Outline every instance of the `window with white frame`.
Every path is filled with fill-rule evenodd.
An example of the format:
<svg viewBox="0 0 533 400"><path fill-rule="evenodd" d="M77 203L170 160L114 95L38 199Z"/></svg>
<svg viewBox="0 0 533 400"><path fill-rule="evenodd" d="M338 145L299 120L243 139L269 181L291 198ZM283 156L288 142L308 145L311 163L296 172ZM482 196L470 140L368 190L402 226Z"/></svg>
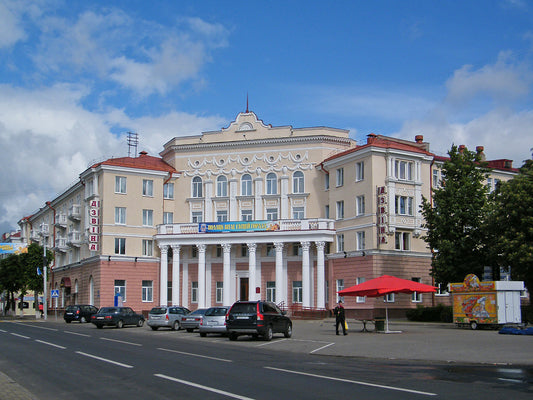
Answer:
<svg viewBox="0 0 533 400"><path fill-rule="evenodd" d="M364 180L364 162L360 161L362 162L358 162L355 164L356 180L356 181L360 181Z"/></svg>
<svg viewBox="0 0 533 400"><path fill-rule="evenodd" d="M142 255L145 256L153 256L153 240L143 239L142 242Z"/></svg>
<svg viewBox="0 0 533 400"><path fill-rule="evenodd" d="M164 212L163 215L163 224L172 224L173 222L173 212Z"/></svg>
<svg viewBox="0 0 533 400"><path fill-rule="evenodd" d="M411 301L414 302L422 302L422 294L417 292L413 292L412 295ZM420 283L421 282L421 278L419 277L412 277L411 279L412 281Z"/></svg>
<svg viewBox="0 0 533 400"><path fill-rule="evenodd" d="M399 215L413 215L413 209L414 209L413 205L414 201L413 197L395 195L395 202L396 214Z"/></svg>
<svg viewBox="0 0 533 400"><path fill-rule="evenodd" d="M432 186L436 188L439 187L440 187L439 174L439 170L436 168L432 170Z"/></svg>
<svg viewBox="0 0 533 400"><path fill-rule="evenodd" d="M359 250L363 250L366 248L365 239L365 231L358 231L356 235L356 249Z"/></svg>
<svg viewBox="0 0 533 400"><path fill-rule="evenodd" d="M199 198L203 197L203 185L202 178L198 176L197 176L193 178L192 183L192 197L195 198Z"/></svg>
<svg viewBox="0 0 533 400"><path fill-rule="evenodd" d="M223 282L221 281L217 281L216 284L216 303L222 303L223 301Z"/></svg>
<svg viewBox="0 0 533 400"><path fill-rule="evenodd" d="M324 212L325 210L325 218L329 219L330 217L330 209L329 205L325 205Z"/></svg>
<svg viewBox="0 0 533 400"><path fill-rule="evenodd" d="M200 211L194 211L196 212L192 212L191 217L192 223L199 223L203 222L203 213Z"/></svg>
<svg viewBox="0 0 533 400"><path fill-rule="evenodd" d="M124 255L126 254L125 247L126 243L126 239L124 238L116 238L114 239L115 243L115 254L120 255Z"/></svg>
<svg viewBox="0 0 533 400"><path fill-rule="evenodd" d="M303 172L299 171L295 171L293 175L293 193L304 193L304 176Z"/></svg>
<svg viewBox="0 0 533 400"><path fill-rule="evenodd" d="M116 176L115 179L115 193L126 194L126 190L127 178L122 176Z"/></svg>
<svg viewBox="0 0 533 400"><path fill-rule="evenodd" d="M198 282L196 281L192 282L191 283L191 303L198 303Z"/></svg>
<svg viewBox="0 0 533 400"><path fill-rule="evenodd" d="M217 222L224 222L228 221L228 214L227 210L218 210L217 213Z"/></svg>
<svg viewBox="0 0 533 400"><path fill-rule="evenodd" d="M395 298L394 293L390 293L384 296L384 302L389 303L393 303L395 302Z"/></svg>
<svg viewBox="0 0 533 400"><path fill-rule="evenodd" d="M303 219L305 218L304 213L304 207L293 207L292 209L293 219Z"/></svg>
<svg viewBox="0 0 533 400"><path fill-rule="evenodd" d="M338 301L343 301L344 299L344 297L338 295L338 292L344 289L344 279L337 279L336 282L336 290L337 296L336 294L337 300L336 302L338 303Z"/></svg>
<svg viewBox="0 0 533 400"><path fill-rule="evenodd" d="M435 294L437 295L435 296L449 296L448 286L446 284L440 283L436 283L437 290Z"/></svg>
<svg viewBox="0 0 533 400"><path fill-rule="evenodd" d="M151 180L143 179L143 183L142 194L144 196L153 197L153 180Z"/></svg>
<svg viewBox="0 0 533 400"><path fill-rule="evenodd" d="M114 280L114 294L117 295L121 296L123 301L125 302L126 300L126 281L124 280Z"/></svg>
<svg viewBox="0 0 533 400"><path fill-rule="evenodd" d="M336 169L336 186L338 187L343 186L344 182L344 169L342 168L338 168L340 169Z"/></svg>
<svg viewBox="0 0 533 400"><path fill-rule="evenodd" d="M337 252L343 252L344 250L344 234L338 234L337 237Z"/></svg>
<svg viewBox="0 0 533 400"><path fill-rule="evenodd" d="M302 303L302 281L294 281L292 282L293 290L293 303Z"/></svg>
<svg viewBox="0 0 533 400"><path fill-rule="evenodd" d="M406 232L395 232L395 249L398 250L406 251L410 250L410 233Z"/></svg>
<svg viewBox="0 0 533 400"><path fill-rule="evenodd" d="M396 160L395 163L395 177L400 180L413 180L413 162L400 160Z"/></svg>
<svg viewBox="0 0 533 400"><path fill-rule="evenodd" d="M241 179L241 195L244 196L251 196L253 192L252 191L252 178L250 174L244 174Z"/></svg>
<svg viewBox="0 0 533 400"><path fill-rule="evenodd" d="M115 224L119 224L124 225L126 224L126 208L124 207L115 207Z"/></svg>
<svg viewBox="0 0 533 400"><path fill-rule="evenodd" d="M252 221L253 217L253 211L251 210L241 210L241 221Z"/></svg>
<svg viewBox="0 0 533 400"><path fill-rule="evenodd" d="M329 179L330 177L328 173L327 172L324 176L324 188L325 190L329 190L330 184L330 179Z"/></svg>
<svg viewBox="0 0 533 400"><path fill-rule="evenodd" d="M247 257L249 256L249 252L248 245L246 244L241 244L241 257Z"/></svg>
<svg viewBox="0 0 533 400"><path fill-rule="evenodd" d="M365 303L366 301L366 296L356 296L356 302L359 303ZM366 278L362 277L356 277L356 285L358 285L365 282L366 280Z"/></svg>
<svg viewBox="0 0 533 400"><path fill-rule="evenodd" d="M302 254L302 247L301 243L293 243L292 250L293 253L291 254L294 256L301 256Z"/></svg>
<svg viewBox="0 0 533 400"><path fill-rule="evenodd" d="M365 214L365 196L363 195L361 195L356 197L356 215L360 216Z"/></svg>
<svg viewBox="0 0 533 400"><path fill-rule="evenodd" d="M273 243L267 243L266 246L266 256L270 256L271 257L276 255L276 249Z"/></svg>
<svg viewBox="0 0 533 400"><path fill-rule="evenodd" d="M153 300L153 281L147 280L142 280L142 302L152 302Z"/></svg>
<svg viewBox="0 0 533 400"><path fill-rule="evenodd" d="M278 209L276 208L267 208L266 213L266 219L270 221L273 221L278 220Z"/></svg>
<svg viewBox="0 0 533 400"><path fill-rule="evenodd" d="M221 175L217 177L217 197L227 197L228 195L228 184L226 176L222 175Z"/></svg>
<svg viewBox="0 0 533 400"><path fill-rule="evenodd" d="M219 244L217 244L216 247L216 257L218 258L222 257L222 246Z"/></svg>
<svg viewBox="0 0 533 400"><path fill-rule="evenodd" d="M336 204L336 218L337 220L342 219L344 219L344 201L337 201Z"/></svg>
<svg viewBox="0 0 533 400"><path fill-rule="evenodd" d="M153 210L145 209L144 208L142 212L143 220L143 226L153 226Z"/></svg>
<svg viewBox="0 0 533 400"><path fill-rule="evenodd" d="M174 183L167 183L163 185L163 195L164 199L174 199Z"/></svg>
<svg viewBox="0 0 533 400"><path fill-rule="evenodd" d="M277 177L275 173L271 172L272 173L267 174L266 181L266 194L269 195L273 195L277 194Z"/></svg>
<svg viewBox="0 0 533 400"><path fill-rule="evenodd" d="M275 281L267 281L266 284L266 300L271 302L275 302L276 300L276 285Z"/></svg>

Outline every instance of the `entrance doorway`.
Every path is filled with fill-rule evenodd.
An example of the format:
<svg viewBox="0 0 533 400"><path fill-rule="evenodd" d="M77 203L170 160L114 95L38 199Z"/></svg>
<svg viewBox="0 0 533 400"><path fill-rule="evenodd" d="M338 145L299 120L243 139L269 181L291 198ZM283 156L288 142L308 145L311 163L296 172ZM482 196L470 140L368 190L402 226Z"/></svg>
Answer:
<svg viewBox="0 0 533 400"><path fill-rule="evenodd" d="M240 290L240 295L239 300L245 301L249 300L249 278L240 278L239 284Z"/></svg>

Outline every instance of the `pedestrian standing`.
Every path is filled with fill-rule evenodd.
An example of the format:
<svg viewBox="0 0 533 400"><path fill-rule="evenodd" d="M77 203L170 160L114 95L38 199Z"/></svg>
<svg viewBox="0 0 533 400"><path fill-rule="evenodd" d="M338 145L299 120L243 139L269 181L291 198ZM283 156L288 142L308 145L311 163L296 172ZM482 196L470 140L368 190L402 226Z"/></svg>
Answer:
<svg viewBox="0 0 533 400"><path fill-rule="evenodd" d="M339 300L338 304L335 308L334 310L334 314L336 318L336 335L339 335L339 324L342 326L343 334L347 335L346 329L345 318L345 310L342 303L342 300Z"/></svg>

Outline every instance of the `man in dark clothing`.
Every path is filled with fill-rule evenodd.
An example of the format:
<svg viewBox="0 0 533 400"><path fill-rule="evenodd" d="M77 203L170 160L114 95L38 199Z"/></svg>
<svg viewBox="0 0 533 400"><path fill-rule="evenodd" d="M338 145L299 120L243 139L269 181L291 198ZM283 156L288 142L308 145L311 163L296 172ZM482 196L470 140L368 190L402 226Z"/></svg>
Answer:
<svg viewBox="0 0 533 400"><path fill-rule="evenodd" d="M340 299L337 306L336 306L334 310L334 314L336 318L336 335L339 335L339 324L342 326L343 334L347 335L345 323L345 310L344 308L341 300Z"/></svg>

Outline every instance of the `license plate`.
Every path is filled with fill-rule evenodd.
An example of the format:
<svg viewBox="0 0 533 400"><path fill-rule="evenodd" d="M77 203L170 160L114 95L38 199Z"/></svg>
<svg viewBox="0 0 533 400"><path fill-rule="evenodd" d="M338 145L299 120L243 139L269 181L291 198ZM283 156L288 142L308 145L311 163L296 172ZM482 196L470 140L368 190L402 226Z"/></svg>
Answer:
<svg viewBox="0 0 533 400"><path fill-rule="evenodd" d="M105 319L103 318L105 317L100 317L102 316L95 318L99 320Z"/></svg>
<svg viewBox="0 0 533 400"><path fill-rule="evenodd" d="M237 316L236 319L249 319L249 317L245 316Z"/></svg>
<svg viewBox="0 0 533 400"><path fill-rule="evenodd" d="M218 322L216 321L208 321L208 325L213 326L219 325L218 324Z"/></svg>

